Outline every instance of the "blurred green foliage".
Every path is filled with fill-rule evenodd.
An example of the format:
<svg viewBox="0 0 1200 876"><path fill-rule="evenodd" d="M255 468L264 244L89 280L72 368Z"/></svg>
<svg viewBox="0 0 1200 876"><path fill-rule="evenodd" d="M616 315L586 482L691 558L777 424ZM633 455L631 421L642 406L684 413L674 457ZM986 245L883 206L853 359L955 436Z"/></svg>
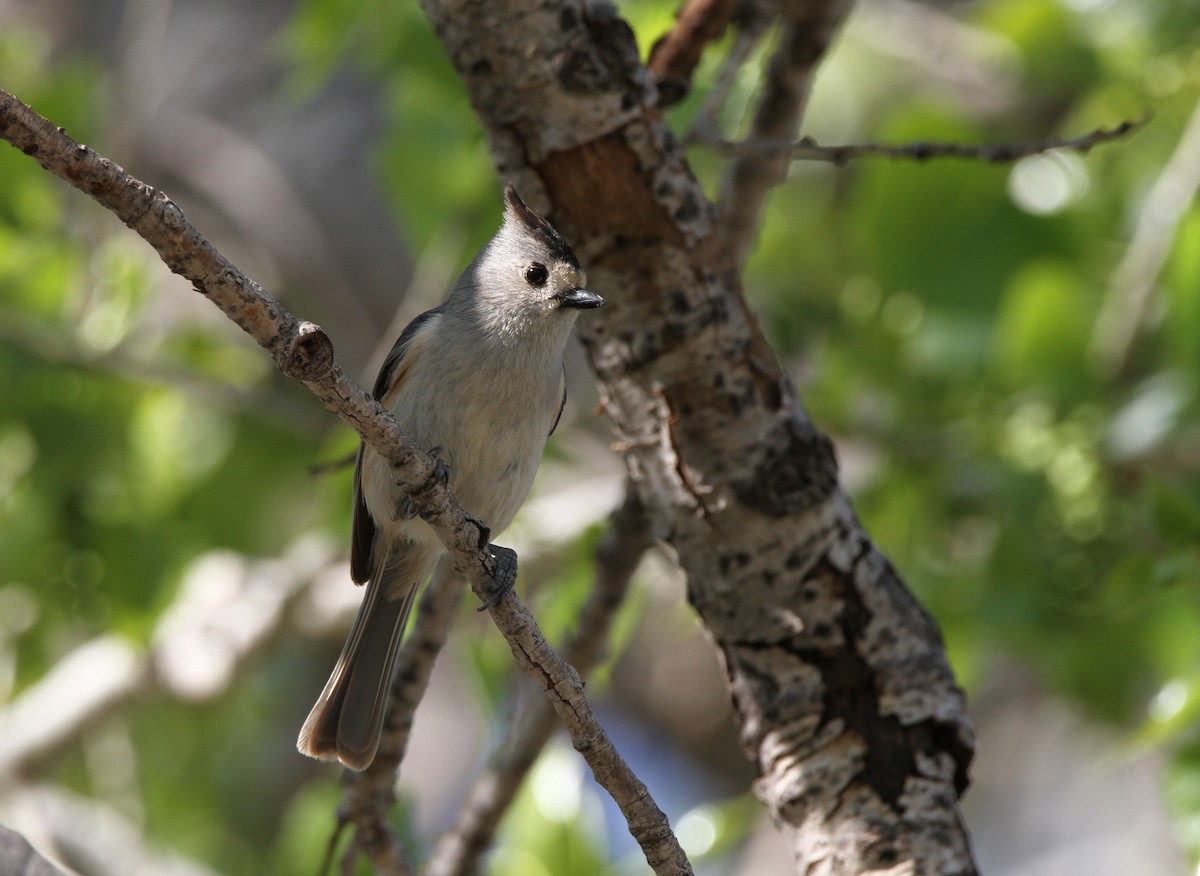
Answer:
<svg viewBox="0 0 1200 876"><path fill-rule="evenodd" d="M982 685L996 654L1015 654L1063 696L1170 757L1164 788L1190 854L1200 856L1200 343L1200 209L1193 200L1163 242L1165 258L1127 344L1105 354L1101 312L1130 293L1116 278L1151 191L1169 164L1200 101L1200 6L1187 0L985 0L952 10L983 49L954 60L985 72L990 99L892 55L855 27L822 68L805 128L821 142L938 140L985 143L1073 135L1154 111L1153 121L1129 138L1088 152L1015 162L861 160L845 168L799 163L769 203L759 245L746 271L746 292L797 380L814 421L837 440L848 482L866 526L942 625L953 665L968 690ZM0 653L0 700L40 677L69 647L108 629L143 641L190 560L215 546L267 556L312 527L346 536L348 473L312 480L308 465L347 452L354 440L322 416L293 417L274 400L309 405L233 327L219 319L150 319L165 271L131 233L10 148L0 149ZM308 694L275 662L251 673L228 699L199 706L145 701L129 717L147 823L153 836L227 872L314 872L338 793L331 778L303 781L278 764L289 752L290 717ZM418 249L448 216L462 216L478 241L492 230L494 185L485 142L451 66L417 7L383 0L305 0L275 46L291 65L286 92L311 95L343 64L381 83L389 126L377 148L379 179ZM569 876L605 872L608 846L578 813L599 803L589 796L539 803L537 774L509 819L491 872ZM0 76L25 100L87 142L103 127L108 85L91 61L46 63L43 35L31 28L0 33ZM562 560L567 587L544 596L547 626L564 633L585 590L592 532ZM500 699L508 656L496 637L474 637L468 646L482 697ZM673 2L623 3L644 52L670 22ZM701 64L697 93L667 117L682 132L721 62L718 49ZM739 79L723 125L735 132L753 96L756 67ZM93 789L82 755L68 757L57 776L83 793ZM721 850L746 830L747 818L730 809L710 845ZM724 162L695 148L694 168L715 194ZM539 770L578 768L551 756ZM622 615L623 641L636 612Z"/></svg>

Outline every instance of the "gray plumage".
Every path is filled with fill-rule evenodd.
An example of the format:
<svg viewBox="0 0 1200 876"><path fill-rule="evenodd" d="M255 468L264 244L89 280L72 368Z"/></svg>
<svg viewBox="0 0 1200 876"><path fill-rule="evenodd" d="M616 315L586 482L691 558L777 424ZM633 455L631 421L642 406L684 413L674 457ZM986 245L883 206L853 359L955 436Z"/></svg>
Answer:
<svg viewBox="0 0 1200 876"><path fill-rule="evenodd" d="M601 306L603 299L584 288L585 276L572 250L544 218L526 206L511 187L506 188L505 223L462 274L447 301L410 322L387 357L373 391L417 445L433 451L448 464L451 486L465 509L490 527L493 536L507 527L529 494L547 438L559 420L565 395L562 353L579 309ZM361 444L355 466L351 572L354 582L367 584L363 602L337 664L300 733L298 749L305 754L362 770L372 762L379 742L392 667L419 585L431 572L444 548L429 526L409 511L406 497L393 485L387 464L371 448Z"/></svg>

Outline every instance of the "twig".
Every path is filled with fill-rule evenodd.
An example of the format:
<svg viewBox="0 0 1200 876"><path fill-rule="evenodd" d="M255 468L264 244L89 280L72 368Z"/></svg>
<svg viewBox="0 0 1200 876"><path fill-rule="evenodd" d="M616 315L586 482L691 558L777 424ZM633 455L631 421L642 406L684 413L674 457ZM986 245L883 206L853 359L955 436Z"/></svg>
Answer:
<svg viewBox="0 0 1200 876"><path fill-rule="evenodd" d="M737 5L737 0L684 0L683 5L677 10L675 26L655 42L650 51L647 67L656 79L659 106L664 108L678 103L686 97L691 88L692 75L707 45L719 37L729 22Z"/></svg>
<svg viewBox="0 0 1200 876"><path fill-rule="evenodd" d="M507 735L469 791L451 828L440 838L425 869L425 876L467 876L479 870L479 860L492 841L496 827L512 802L524 778L557 726L554 711L546 699L531 700L510 726ZM627 483L624 503L612 513L609 529L596 549L596 578L594 590L580 612L577 632L564 649L566 658L584 676L598 663L606 646L614 615L627 593L629 582L645 551L653 544L646 515L632 484Z"/></svg>
<svg viewBox="0 0 1200 876"><path fill-rule="evenodd" d="M439 536L456 569L467 578L479 599L486 600L496 574L496 559L486 543L487 530L469 516L437 473L433 457L419 449L400 429L393 416L345 374L334 357L333 344L320 327L294 316L222 255L185 218L181 210L165 194L126 174L123 169L72 139L6 91L0 89L0 136L61 178L107 207L151 244L172 271L182 274L270 353L283 372L304 384L323 404L350 425L389 464L394 481ZM652 868L659 874L692 873L691 865L645 786L631 771L587 705L578 674L549 648L536 623L512 591L488 609L521 667L543 687L595 777L617 803Z"/></svg>
<svg viewBox="0 0 1200 876"><path fill-rule="evenodd" d="M1124 368L1131 348L1150 310L1157 281L1175 238L1178 225L1200 188L1200 104L1197 104L1174 151L1143 202L1128 246L1114 272L1093 329L1090 353L1094 362L1106 377L1116 376Z"/></svg>
<svg viewBox="0 0 1200 876"><path fill-rule="evenodd" d="M705 132L716 129L721 111L729 97L737 78L737 74L747 62L756 45L765 33L770 23L770 17L762 3L748 3L740 12L736 20L737 29L733 43L710 90L689 129L682 139L682 144L686 147L700 140Z"/></svg>
<svg viewBox="0 0 1200 876"><path fill-rule="evenodd" d="M436 658L446 642L463 594L463 580L443 557L423 593L413 627L401 650L392 682L383 731L376 756L370 767L361 773L345 770L342 800L338 812L338 822L354 824L354 837L343 855L343 871L353 873L355 861L360 853L370 858L377 874L405 874L412 871L402 844L392 827L387 813L395 801L395 779L406 750L416 709L425 694Z"/></svg>
<svg viewBox="0 0 1200 876"><path fill-rule="evenodd" d="M727 155L786 154L788 160L823 161L843 166L852 160L865 157L884 157L922 161L942 157L983 160L992 163L1008 163L1029 156L1062 149L1070 149L1086 152L1095 146L1128 136L1149 122L1153 115L1148 113L1138 120L1123 122L1112 128L1099 128L1083 135L1071 138L1052 138L1036 141L993 144L961 144L923 141L893 145L873 143L826 146L819 145L812 137L804 137L796 141L761 139L735 141L723 138L709 130L700 132L696 139L716 152Z"/></svg>
<svg viewBox="0 0 1200 876"><path fill-rule="evenodd" d="M816 65L824 55L836 31L852 5L851 0L827 0L823 2L783 4L783 20L777 49L772 59L751 127L751 142L790 140L796 136L805 110ZM759 222L764 203L771 190L786 179L789 163L789 155L772 150L739 154L723 179L719 201L722 236L737 264L744 264L757 237Z"/></svg>

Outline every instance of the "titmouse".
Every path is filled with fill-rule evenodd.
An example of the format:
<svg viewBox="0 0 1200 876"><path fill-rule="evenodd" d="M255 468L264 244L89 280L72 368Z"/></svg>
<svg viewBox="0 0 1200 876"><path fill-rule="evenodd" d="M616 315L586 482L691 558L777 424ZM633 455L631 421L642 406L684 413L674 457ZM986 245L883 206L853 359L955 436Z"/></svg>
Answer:
<svg viewBox="0 0 1200 876"><path fill-rule="evenodd" d="M604 299L585 288L585 274L570 247L546 220L524 204L510 184L505 191L506 210L502 227L463 272L446 302L414 319L403 331L381 368L373 392L417 445L430 450L448 466L450 484L465 510L497 533L506 528L528 496L549 435L557 425L565 401L564 348L579 310L600 307ZM303 754L362 770L370 765L378 747L393 664L417 591L444 551L440 540L394 484L386 461L362 443L355 463L351 571L354 582L367 584L365 596L336 666L301 730L297 746Z"/></svg>

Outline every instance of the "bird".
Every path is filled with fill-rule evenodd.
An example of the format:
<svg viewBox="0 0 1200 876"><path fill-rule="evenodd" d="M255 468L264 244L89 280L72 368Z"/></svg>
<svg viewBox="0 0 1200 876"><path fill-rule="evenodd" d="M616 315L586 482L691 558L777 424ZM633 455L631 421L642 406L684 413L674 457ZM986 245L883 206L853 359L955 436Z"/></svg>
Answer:
<svg viewBox="0 0 1200 876"><path fill-rule="evenodd" d="M505 211L501 227L464 270L446 301L409 322L389 352L374 383L373 394L417 445L431 452L466 512L497 534L509 525L529 494L548 438L558 423L567 397L563 353L578 313L604 305L603 297L586 288L586 274L568 243L543 216L525 204L510 183L504 190ZM350 572L355 584L366 584L363 601L333 671L301 729L297 747L304 754L361 771L372 763L379 745L393 665L417 593L445 548L393 481L387 461L364 442L358 448L354 474Z"/></svg>

